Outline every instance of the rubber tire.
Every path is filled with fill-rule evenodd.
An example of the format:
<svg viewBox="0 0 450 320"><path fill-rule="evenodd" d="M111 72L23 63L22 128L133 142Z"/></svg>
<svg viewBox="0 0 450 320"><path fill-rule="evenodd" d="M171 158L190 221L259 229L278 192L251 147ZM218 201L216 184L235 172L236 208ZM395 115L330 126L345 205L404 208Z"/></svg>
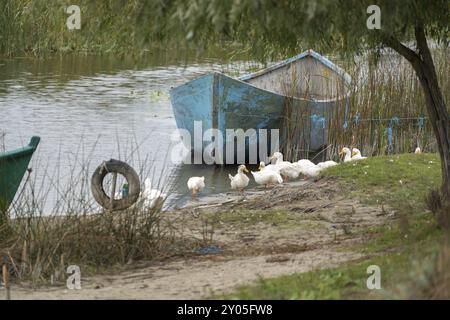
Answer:
<svg viewBox="0 0 450 320"><path fill-rule="evenodd" d="M134 169L126 163L122 161L111 159L111 160L103 162L94 172L91 179L91 187L92 193L96 201L105 209L113 211L125 210L131 206L137 201L140 194L140 181L138 176ZM111 206L110 196L106 194L105 190L103 188L103 180L108 173L115 173L122 174L126 179L129 185L129 193L127 197L120 199L114 199Z"/></svg>

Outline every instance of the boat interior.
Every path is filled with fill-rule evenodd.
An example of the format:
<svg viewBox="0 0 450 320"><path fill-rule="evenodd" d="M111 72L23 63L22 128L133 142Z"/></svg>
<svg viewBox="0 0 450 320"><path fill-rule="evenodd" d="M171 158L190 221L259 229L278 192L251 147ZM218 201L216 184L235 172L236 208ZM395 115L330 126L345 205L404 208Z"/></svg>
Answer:
<svg viewBox="0 0 450 320"><path fill-rule="evenodd" d="M347 86L342 76L312 56L308 56L273 69L269 68L264 73L264 70L253 75L245 81L259 88L280 94L281 95L303 99L327 100L332 99L336 99L347 94Z"/></svg>

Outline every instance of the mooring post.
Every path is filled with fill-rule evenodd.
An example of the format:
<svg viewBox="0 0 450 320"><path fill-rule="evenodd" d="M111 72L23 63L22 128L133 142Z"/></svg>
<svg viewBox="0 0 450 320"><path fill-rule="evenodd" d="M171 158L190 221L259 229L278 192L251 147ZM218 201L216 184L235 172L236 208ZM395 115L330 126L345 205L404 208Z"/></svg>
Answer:
<svg viewBox="0 0 450 320"><path fill-rule="evenodd" d="M6 264L4 264L2 268L3 279L4 287L5 285L6 296L6 300L10 300L11 299L10 292L9 282L8 276L8 272Z"/></svg>

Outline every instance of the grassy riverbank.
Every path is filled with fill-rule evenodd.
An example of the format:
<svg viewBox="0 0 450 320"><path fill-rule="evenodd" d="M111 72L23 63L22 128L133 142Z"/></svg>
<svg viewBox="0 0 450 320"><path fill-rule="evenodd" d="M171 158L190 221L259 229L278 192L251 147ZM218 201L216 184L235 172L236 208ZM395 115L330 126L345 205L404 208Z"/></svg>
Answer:
<svg viewBox="0 0 450 320"><path fill-rule="evenodd" d="M414 298L449 297L449 280L448 267L450 259L448 246L443 243L444 232L438 228L431 212L426 209L425 197L430 190L440 185L440 163L435 154L405 155L372 158L358 163L350 163L332 168L323 174L327 177L337 177L344 193L350 198L357 198L366 203L381 206L387 215L395 215L396 219L384 225L364 230L366 240L355 248L367 256L362 261L350 262L336 268L320 270L268 279L261 279L257 284L241 287L233 294L225 296L229 298L256 299L304 299L399 298ZM366 286L367 275L366 270L369 265L377 265L381 268L382 282L382 290L368 290Z"/></svg>
<svg viewBox="0 0 450 320"><path fill-rule="evenodd" d="M17 241L4 251L12 254L22 285L13 290L18 298L128 298L203 298L208 297L258 299L389 298L448 297L448 247L443 245L444 233L438 226L431 212L427 210L425 198L429 191L439 185L440 176L438 157L434 154L404 154L397 156L373 157L360 162L342 164L327 171L316 181L293 181L268 190L263 188L249 189L245 197L234 192L218 195L204 196L184 208L171 210L161 214L132 211L112 216L106 213L89 217L78 215L60 219L66 224L46 224L44 217L37 221L41 223L27 232L24 228L31 226L24 221L16 223ZM80 265L84 276L82 292L72 292L63 295L57 288L48 288L50 276L62 275L67 263ZM381 268L382 290L370 290L366 289L367 267L374 264ZM37 291L25 286L29 279L41 284ZM56 281L56 285L63 287L64 282Z"/></svg>

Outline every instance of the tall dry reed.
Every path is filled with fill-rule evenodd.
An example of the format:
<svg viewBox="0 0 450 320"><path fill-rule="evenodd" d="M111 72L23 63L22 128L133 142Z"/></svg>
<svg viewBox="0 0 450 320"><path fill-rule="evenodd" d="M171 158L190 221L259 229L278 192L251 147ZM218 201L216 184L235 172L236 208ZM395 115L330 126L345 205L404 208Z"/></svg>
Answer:
<svg viewBox="0 0 450 320"><path fill-rule="evenodd" d="M201 240L184 235L177 220L163 213L160 207L152 209L145 206L144 199L140 198L135 205L124 211L110 212L99 207L94 201L90 191L90 178L98 163L92 163L94 148L86 151L82 142L69 160L58 155L57 166L52 165L39 155L35 155L32 162L33 170L27 182L21 186L19 193L9 210L8 222L0 227L0 262L6 263L13 278L21 280L30 280L35 284L61 281L65 279L68 265L78 265L84 274L139 260L147 260L160 259L185 253L200 245ZM142 157L139 152L139 145L134 145L127 149L119 151L117 158L124 160L135 168L141 180L141 189L144 189L144 178L151 178L153 187L167 194L172 192L173 182L167 174L156 169L148 155ZM107 176L104 186L107 191L111 184L111 177ZM123 177L118 180L118 187L125 181Z"/></svg>
<svg viewBox="0 0 450 320"><path fill-rule="evenodd" d="M417 146L426 152L436 152L436 141L428 118L423 91L413 69L408 62L394 54L385 53L376 64L370 63L366 57L351 61L345 60L338 61L353 78L350 87L337 86L334 93L327 92L330 88L324 88L324 96L344 96L349 92L348 99L337 99L323 114L326 125L325 131L327 143L322 151L308 148L308 135L311 131L311 109L313 104L298 103L294 97L302 98L296 90L298 81L307 81L307 79L295 79L283 89L285 94L288 98L285 106L283 128L283 138L286 140L283 149L287 159L294 160L304 157L316 157L318 152L324 158L337 160L339 151L343 146L352 147L358 147L365 155L372 156L387 154L413 152ZM446 49L434 49L433 54L440 85L445 97L446 101L450 100L450 51ZM308 97L308 92L303 92L304 97Z"/></svg>

